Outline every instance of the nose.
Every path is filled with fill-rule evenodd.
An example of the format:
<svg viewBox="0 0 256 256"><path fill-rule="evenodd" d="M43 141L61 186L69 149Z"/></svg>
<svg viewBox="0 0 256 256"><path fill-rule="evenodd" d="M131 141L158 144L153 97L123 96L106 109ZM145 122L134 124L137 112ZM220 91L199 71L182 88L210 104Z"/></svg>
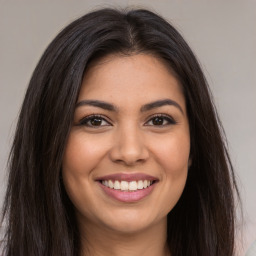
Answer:
<svg viewBox="0 0 256 256"><path fill-rule="evenodd" d="M145 162L148 158L149 157L149 153L148 148L147 148L145 139L141 131L139 131L139 128L131 127L127 127L123 129L119 129L115 135L114 139L113 146L110 151L110 156L111 160L117 163L121 163L130 166L136 165L136 164Z"/></svg>

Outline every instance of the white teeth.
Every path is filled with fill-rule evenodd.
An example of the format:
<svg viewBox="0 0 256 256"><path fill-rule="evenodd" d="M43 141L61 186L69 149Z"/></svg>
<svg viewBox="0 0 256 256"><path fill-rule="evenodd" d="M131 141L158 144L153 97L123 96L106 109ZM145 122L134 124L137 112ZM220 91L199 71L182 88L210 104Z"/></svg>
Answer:
<svg viewBox="0 0 256 256"><path fill-rule="evenodd" d="M120 182L119 181L115 181L114 184L114 189L119 190L120 190Z"/></svg>
<svg viewBox="0 0 256 256"><path fill-rule="evenodd" d="M129 183L126 181L121 181L121 185L120 186L121 190L124 190L122 191L127 190L128 190L129 186Z"/></svg>
<svg viewBox="0 0 256 256"><path fill-rule="evenodd" d="M113 184L112 180L110 180L108 181L108 185L110 188L114 188L114 184Z"/></svg>
<svg viewBox="0 0 256 256"><path fill-rule="evenodd" d="M135 191L139 189L139 190L144 189L150 186L154 182L147 180L143 180L133 181L127 182L129 181L120 181L114 180L116 181L108 180L104 180L103 179L102 184L108 187L116 190L129 191Z"/></svg>
<svg viewBox="0 0 256 256"><path fill-rule="evenodd" d="M140 180L136 183L138 183L137 188L139 189L143 189L144 188L143 183L143 182L144 181Z"/></svg>
<svg viewBox="0 0 256 256"><path fill-rule="evenodd" d="M137 190L137 182L136 181L133 181L129 182L129 189L130 191L134 191Z"/></svg>

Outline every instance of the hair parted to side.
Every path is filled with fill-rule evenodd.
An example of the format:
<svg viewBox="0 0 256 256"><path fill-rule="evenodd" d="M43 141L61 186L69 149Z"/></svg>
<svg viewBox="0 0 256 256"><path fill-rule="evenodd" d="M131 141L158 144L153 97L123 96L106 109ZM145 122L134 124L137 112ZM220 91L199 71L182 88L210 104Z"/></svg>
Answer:
<svg viewBox="0 0 256 256"><path fill-rule="evenodd" d="M194 55L180 34L161 17L147 10L135 10L123 11L112 9L102 9L90 13L74 21L61 32L48 47L39 62L32 76L21 110L9 161L9 179L4 206L4 217L7 223L5 250L5 256L43 256L47 255L78 256L80 251L80 240L73 207L63 187L61 175L62 159L70 129L72 125L75 106L84 74L90 62L110 54L118 54L131 55L140 53L151 54L163 60L176 76L183 88L190 126L192 164L189 170L186 186L178 203L168 215L168 245L173 256L206 256L230 256L234 254L234 192L238 193L232 167L222 134L222 128L210 96L206 80Z"/></svg>

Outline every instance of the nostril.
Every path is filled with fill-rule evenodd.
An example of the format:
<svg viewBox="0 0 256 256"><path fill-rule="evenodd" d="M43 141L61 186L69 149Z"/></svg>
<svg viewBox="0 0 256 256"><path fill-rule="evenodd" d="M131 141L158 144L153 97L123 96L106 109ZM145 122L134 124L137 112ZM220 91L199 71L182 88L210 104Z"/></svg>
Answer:
<svg viewBox="0 0 256 256"><path fill-rule="evenodd" d="M143 141L142 140L142 136L138 136L137 132L133 137L132 135L133 131L129 130L130 131L126 130L126 132L123 132L116 136L114 140L113 146L110 151L109 150L111 160L117 163L123 163L129 166L135 165L135 164L144 162L148 157L149 153Z"/></svg>

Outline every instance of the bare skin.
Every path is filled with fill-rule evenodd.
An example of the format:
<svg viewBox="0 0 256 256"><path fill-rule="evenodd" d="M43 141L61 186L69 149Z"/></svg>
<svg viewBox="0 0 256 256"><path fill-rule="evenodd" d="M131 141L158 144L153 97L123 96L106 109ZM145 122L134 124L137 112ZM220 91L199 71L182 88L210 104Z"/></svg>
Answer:
<svg viewBox="0 0 256 256"><path fill-rule="evenodd" d="M166 223L163 223L137 233L128 234L126 233L120 233L112 232L107 229L101 227L95 228L95 225L83 227L81 225L81 233L82 231L87 238L82 238L82 244L87 245L81 255L102 256L110 256L114 255L129 256L131 255L136 256L170 256L169 250L165 244L166 238L166 233L162 231L166 229Z"/></svg>
<svg viewBox="0 0 256 256"><path fill-rule="evenodd" d="M74 125L70 133L63 161L63 179L66 190L75 207L80 230L83 249L81 255L124 256L129 255L165 256L170 255L166 245L167 215L173 208L179 199L186 183L188 167L190 163L190 142L189 127L186 109L185 99L178 81L161 61L155 57L148 55L140 54L127 57L112 55L91 66L85 74L74 115ZM143 188L139 188L140 179L147 181ZM131 174L134 178L135 188L131 186ZM129 183L129 189L117 187ZM118 186L113 188L110 184L117 181Z"/></svg>

